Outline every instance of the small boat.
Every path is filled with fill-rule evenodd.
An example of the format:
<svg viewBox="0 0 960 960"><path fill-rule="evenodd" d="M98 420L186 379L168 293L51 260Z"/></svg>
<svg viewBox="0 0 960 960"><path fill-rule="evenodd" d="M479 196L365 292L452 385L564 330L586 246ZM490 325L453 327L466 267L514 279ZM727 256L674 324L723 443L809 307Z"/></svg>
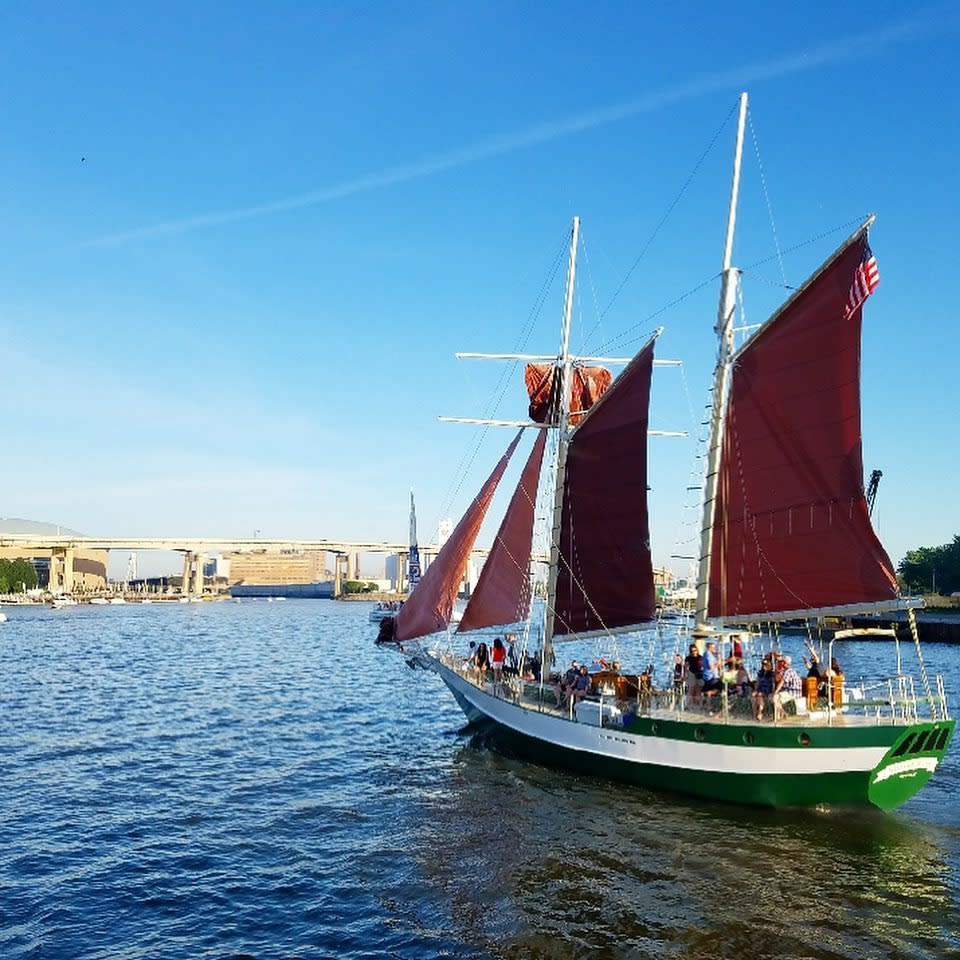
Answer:
<svg viewBox="0 0 960 960"><path fill-rule="evenodd" d="M772 806L854 805L893 810L920 790L939 767L954 733L941 677L929 677L923 667L913 601L900 596L892 563L871 527L861 459L859 365L862 309L880 278L867 238L872 218L842 244L789 300L738 347L734 327L739 272L730 263L747 98L741 98L717 329L719 342L704 489L694 631L688 634L678 625L668 640L679 655L693 642L716 674L689 695L675 683L655 691L650 670L567 692L562 708L546 675L537 680L478 673L456 645L462 632L516 630L551 665L557 642L636 635L657 617L647 502L647 436L656 333L615 378L568 350L579 224L573 222L561 348L553 361L527 371L531 420L513 422L520 430L393 624L397 642L420 641L416 662L435 670L471 723L493 727L518 755L596 775L725 802ZM774 696L737 697L721 666L741 643L731 631L751 631L749 650L777 652L779 642L761 627L800 620L816 625L827 618L905 609L917 655L917 669L907 672L898 645L890 673L853 687L835 668L831 642L822 684L787 686ZM526 430L536 438L456 635L448 633L457 586L495 490ZM532 623L530 564L538 486L547 483L552 509L543 622ZM548 468L542 469L546 434L556 437ZM784 654L784 683L792 667Z"/></svg>
<svg viewBox="0 0 960 960"><path fill-rule="evenodd" d="M54 609L62 609L71 606L77 605L77 600L71 596L67 595L59 595L51 598L51 607Z"/></svg>

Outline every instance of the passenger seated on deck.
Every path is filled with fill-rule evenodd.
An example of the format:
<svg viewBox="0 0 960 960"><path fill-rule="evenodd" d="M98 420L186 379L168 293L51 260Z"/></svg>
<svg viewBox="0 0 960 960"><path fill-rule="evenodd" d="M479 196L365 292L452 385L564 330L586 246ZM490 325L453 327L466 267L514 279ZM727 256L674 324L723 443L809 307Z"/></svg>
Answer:
<svg viewBox="0 0 960 960"><path fill-rule="evenodd" d="M775 678L771 656L765 655L757 675L755 689L753 693L754 718L758 720L762 719L765 706L773 693Z"/></svg>
<svg viewBox="0 0 960 960"><path fill-rule="evenodd" d="M568 692L572 687L579 673L579 665L575 659L564 675L560 677L554 687L557 707L561 707L565 700Z"/></svg>
<svg viewBox="0 0 960 960"><path fill-rule="evenodd" d="M736 670L733 687L733 691L734 695L741 698L750 696L753 691L753 683L750 677L749 672L741 659L736 662Z"/></svg>
<svg viewBox="0 0 960 960"><path fill-rule="evenodd" d="M705 697L712 697L721 691L722 685L719 670L719 660L716 642L709 641L702 659L701 672L702 692Z"/></svg>
<svg viewBox="0 0 960 960"><path fill-rule="evenodd" d="M775 719L782 719L786 714L784 707L786 702L800 698L802 694L802 683L798 673L793 669L791 657L783 656L784 669L780 679L774 689L774 701Z"/></svg>

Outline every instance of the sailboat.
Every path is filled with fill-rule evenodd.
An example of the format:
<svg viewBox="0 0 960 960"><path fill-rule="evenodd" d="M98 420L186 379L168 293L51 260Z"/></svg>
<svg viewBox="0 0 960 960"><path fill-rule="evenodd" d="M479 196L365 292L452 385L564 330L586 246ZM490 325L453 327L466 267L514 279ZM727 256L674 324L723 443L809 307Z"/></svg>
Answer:
<svg viewBox="0 0 960 960"><path fill-rule="evenodd" d="M656 334L611 383L591 365L600 359L570 355L569 336L579 221L573 220L561 350L551 362L527 366L531 420L515 422L521 429L393 624L399 642L420 641L419 662L437 673L472 724L494 726L520 756L658 789L729 802L775 806L863 805L892 810L914 795L936 771L954 734L941 678L926 675L912 602L900 597L892 564L871 526L864 492L860 429L859 363L862 310L880 277L868 242L869 220L837 249L798 291L738 348L733 329L738 273L731 263L746 105L741 98L716 331L719 339L702 510L695 630L678 641L720 647L721 662L738 633L798 620L821 624L825 618L905 609L916 648L917 676L905 671L898 642L890 676L855 689L827 670L825 691L780 699L775 717L758 719L723 685L715 696L687 696L675 688L654 691L638 677L615 676L559 707L547 677L557 643L647 630L656 610L647 500L648 413ZM455 649L462 633L486 628L505 632L531 621L531 550L538 482L553 483L539 677L489 675ZM457 634L448 633L453 596L497 484L525 431L536 432L535 441ZM547 433L557 435L552 464L542 469Z"/></svg>

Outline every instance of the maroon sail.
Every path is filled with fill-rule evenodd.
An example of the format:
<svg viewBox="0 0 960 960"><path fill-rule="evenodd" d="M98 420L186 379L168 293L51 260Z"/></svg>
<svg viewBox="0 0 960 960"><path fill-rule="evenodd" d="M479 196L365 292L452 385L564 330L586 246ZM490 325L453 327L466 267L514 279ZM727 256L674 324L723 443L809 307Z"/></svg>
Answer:
<svg viewBox="0 0 960 960"><path fill-rule="evenodd" d="M556 364L526 364L524 377L526 387L530 398L529 415L537 423L555 423L559 406L559 378ZM612 376L606 368L574 365L571 370L570 407L570 422L576 425L582 418L584 413L597 402L610 385Z"/></svg>
<svg viewBox="0 0 960 960"><path fill-rule="evenodd" d="M654 616L655 606L647 506L647 434L654 344L650 341L586 415L571 437L566 457L553 630L555 635L613 630L648 621Z"/></svg>
<svg viewBox="0 0 960 960"><path fill-rule="evenodd" d="M462 580L466 564L496 488L522 435L522 430L513 441L437 556L424 573L416 590L411 594L397 615L393 637L399 641L405 641L446 629L450 621L459 586Z"/></svg>
<svg viewBox="0 0 960 960"><path fill-rule="evenodd" d="M547 431L540 430L472 596L458 627L458 633L494 625L514 623L525 620L529 612L530 600L529 569L536 497Z"/></svg>
<svg viewBox="0 0 960 960"><path fill-rule="evenodd" d="M712 547L708 610L711 617L751 616L893 600L898 591L893 566L871 527L863 487L859 383L862 300L876 286L876 269L864 230L849 241L742 349L734 360L722 450ZM867 290L862 281L870 264L874 279Z"/></svg>

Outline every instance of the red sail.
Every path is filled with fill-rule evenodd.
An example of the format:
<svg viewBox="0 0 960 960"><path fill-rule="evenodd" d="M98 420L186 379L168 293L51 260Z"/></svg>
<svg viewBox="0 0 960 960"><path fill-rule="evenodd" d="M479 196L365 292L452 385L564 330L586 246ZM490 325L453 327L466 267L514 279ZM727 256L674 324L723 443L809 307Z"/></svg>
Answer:
<svg viewBox="0 0 960 960"><path fill-rule="evenodd" d="M863 487L859 385L861 306L848 312L852 285L868 251L865 231L856 236L747 343L735 359L722 450L710 575L709 613L710 617L753 616L767 612L806 611L841 605L887 601L898 595L892 563L871 528Z"/></svg>
<svg viewBox="0 0 960 960"><path fill-rule="evenodd" d="M415 592L411 594L397 615L394 637L399 641L405 641L446 629L450 621L456 597L470 553L498 484L522 435L522 430L512 442L492 473L434 560L423 575Z"/></svg>
<svg viewBox="0 0 960 960"><path fill-rule="evenodd" d="M557 418L559 384L560 378L555 364L526 364L524 378L530 399L529 412L531 419L538 423L555 423ZM571 423L575 424L581 420L585 411L589 410L600 398L610 385L612 378L610 372L602 367L585 367L576 365L572 368L571 385L571 401L570 405Z"/></svg>
<svg viewBox="0 0 960 960"><path fill-rule="evenodd" d="M575 430L568 448L564 483L558 570L554 612L554 635L610 630L651 620L655 610L647 505L647 446L648 412L653 360L653 342L644 347Z"/></svg>
<svg viewBox="0 0 960 960"><path fill-rule="evenodd" d="M529 567L537 490L547 431L540 430L475 589L458 628L458 633L494 625L514 623L527 619L530 603Z"/></svg>

